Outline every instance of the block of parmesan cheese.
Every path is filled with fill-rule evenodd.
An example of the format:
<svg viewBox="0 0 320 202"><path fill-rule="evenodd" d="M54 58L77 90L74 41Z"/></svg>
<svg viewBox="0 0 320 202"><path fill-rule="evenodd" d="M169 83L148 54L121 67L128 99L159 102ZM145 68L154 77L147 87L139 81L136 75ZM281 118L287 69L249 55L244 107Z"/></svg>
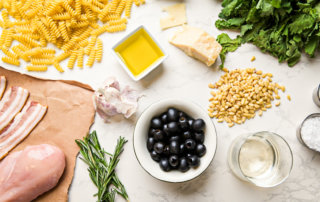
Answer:
<svg viewBox="0 0 320 202"><path fill-rule="evenodd" d="M160 19L160 25L162 29L165 29L181 25L187 23L186 12L186 7L184 3L179 3L165 8L162 10L168 12L168 16L164 18Z"/></svg>
<svg viewBox="0 0 320 202"><path fill-rule="evenodd" d="M208 33L201 29L193 27L188 26L184 26L182 30L175 33L175 34L169 41L170 43L184 51L186 54L199 60L203 62L208 66L210 66L215 63L216 60L222 49L221 45L216 41L214 37L209 35Z"/></svg>

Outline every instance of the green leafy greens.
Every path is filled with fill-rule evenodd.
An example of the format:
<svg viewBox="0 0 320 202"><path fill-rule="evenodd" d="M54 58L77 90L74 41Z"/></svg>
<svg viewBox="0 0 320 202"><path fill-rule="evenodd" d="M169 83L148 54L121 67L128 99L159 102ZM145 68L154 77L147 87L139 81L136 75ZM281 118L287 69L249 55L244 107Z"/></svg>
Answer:
<svg viewBox="0 0 320 202"><path fill-rule="evenodd" d="M119 157L123 150L124 145L127 141L123 137L119 137L114 153L112 154L105 152L101 147L95 130L82 140L76 140L77 145L80 147L80 153L82 156L81 158L88 166L89 175L92 181L98 189L98 193L96 194L99 202L113 202L117 193L121 196L128 201L128 196L124 187L115 172L115 168L120 160ZM107 154L109 157L109 162L105 159Z"/></svg>
<svg viewBox="0 0 320 202"><path fill-rule="evenodd" d="M300 59L302 50L311 57L314 57L316 51L319 47L320 31L319 27L320 23L320 0L223 0L222 5L223 8L218 16L221 18L214 23L218 29L231 29L241 31L236 39L232 39L226 34L220 34L217 38L218 42L222 45L223 49L220 55L222 63L221 67L223 67L227 53L235 51L241 44L249 42L260 48L263 52L267 52L278 58L279 62L287 62L290 67L295 65Z"/></svg>

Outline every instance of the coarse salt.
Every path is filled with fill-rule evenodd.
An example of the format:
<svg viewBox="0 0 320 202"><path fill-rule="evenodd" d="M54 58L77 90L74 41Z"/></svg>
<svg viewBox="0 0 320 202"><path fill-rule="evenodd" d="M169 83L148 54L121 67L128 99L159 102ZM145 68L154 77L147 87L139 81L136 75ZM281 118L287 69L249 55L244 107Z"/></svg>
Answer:
<svg viewBox="0 0 320 202"><path fill-rule="evenodd" d="M301 137L304 143L310 148L319 152L320 152L320 117L309 117L311 118L307 118L303 123L301 127Z"/></svg>

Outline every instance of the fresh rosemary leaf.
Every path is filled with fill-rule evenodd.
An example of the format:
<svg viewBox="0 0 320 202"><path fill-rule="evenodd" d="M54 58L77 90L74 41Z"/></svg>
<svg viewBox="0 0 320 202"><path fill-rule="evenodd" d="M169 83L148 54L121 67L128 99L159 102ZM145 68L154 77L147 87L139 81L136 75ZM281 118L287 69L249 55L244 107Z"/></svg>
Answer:
<svg viewBox="0 0 320 202"><path fill-rule="evenodd" d="M88 168L89 176L93 183L98 188L98 192L93 196L97 196L99 202L113 202L117 193L125 199L128 200L128 195L123 185L116 174L115 169L120 159L119 157L123 151L123 147L127 141L124 137L119 137L113 154L108 153L101 147L95 130L82 140L75 140L77 144L80 148L80 153L82 157L79 158L84 161L89 167ZM109 158L109 162L106 158L106 154Z"/></svg>

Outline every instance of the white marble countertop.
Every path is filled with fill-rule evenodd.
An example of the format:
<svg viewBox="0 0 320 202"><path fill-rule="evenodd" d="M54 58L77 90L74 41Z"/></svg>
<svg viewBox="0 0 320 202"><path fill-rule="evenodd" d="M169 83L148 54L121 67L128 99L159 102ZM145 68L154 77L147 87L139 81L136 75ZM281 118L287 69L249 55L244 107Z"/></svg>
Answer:
<svg viewBox="0 0 320 202"><path fill-rule="evenodd" d="M119 120L112 123L106 124L97 116L92 129L97 130L102 146L108 151L113 151L118 136L124 136L129 140L122 155L117 171L126 188L132 202L156 201L163 202L173 201L178 202L199 201L203 202L210 201L244 201L248 202L265 201L320 201L320 155L307 149L299 143L296 137L296 130L298 126L307 115L311 113L320 112L320 109L312 102L312 90L320 83L320 56L312 60L303 55L300 63L291 68L284 64L279 64L276 58L262 53L252 45L244 45L235 52L228 54L226 65L229 69L252 67L273 73L273 80L287 87L286 93L282 95L281 106L271 108L261 116L248 121L243 124L228 128L226 124L221 124L213 120L217 129L218 145L216 156L209 168L199 177L189 182L174 184L162 182L152 177L142 169L135 157L132 142L133 128L138 117L148 105L162 98L175 97L189 99L199 103L206 111L209 95L208 83L217 81L223 72L218 70L218 63L209 68L203 64L187 56L182 52L168 43L168 39L178 28L161 31L159 23L160 17L164 15L161 10L162 7L181 2L186 2L188 24L202 28L216 37L221 32L215 28L214 23L218 18L218 14L221 9L221 2L216 0L187 0L183 1L165 0L147 0L145 5L138 7L133 6L133 15L129 21L127 31L119 33L101 35L104 43L104 53L102 63L96 64L91 68L68 70L62 74L52 67L46 73L28 73L37 76L55 79L71 79L90 84L95 88L99 86L107 76L116 76L121 83L130 85L141 92L144 96L140 99L138 111L135 116L128 120ZM260 131L267 130L277 133L285 138L293 149L294 161L293 169L288 179L282 184L274 188L261 189L239 180L232 174L227 164L227 151L232 140L242 133ZM139 82L133 82L110 52L111 46L128 32L141 24L145 25L154 35L168 52L169 56L161 66ZM78 159L73 182L69 192L70 202L91 201L96 201L93 195L97 191L90 180L85 164ZM0 62L0 65L12 70L27 73L22 67L17 68ZM291 94L292 102L286 99L287 94ZM252 56L256 56L256 61L250 62ZM118 201L123 201L120 197Z"/></svg>

